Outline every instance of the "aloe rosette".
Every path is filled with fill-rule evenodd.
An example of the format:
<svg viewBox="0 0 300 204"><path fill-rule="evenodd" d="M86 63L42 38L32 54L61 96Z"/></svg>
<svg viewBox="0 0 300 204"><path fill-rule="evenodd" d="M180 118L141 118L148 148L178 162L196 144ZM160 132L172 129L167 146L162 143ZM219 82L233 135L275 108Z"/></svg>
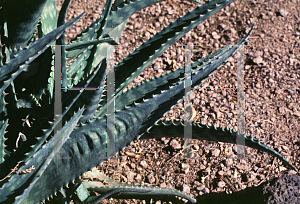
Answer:
<svg viewBox="0 0 300 204"><path fill-rule="evenodd" d="M68 44L65 43L65 31L75 24L85 13L81 14L67 23L65 19L70 0L65 0L59 13L54 0L0 0L1 53L0 58L0 170L0 203L37 203L49 200L60 191L67 201L73 194L66 196L65 192L68 186L77 186L76 195L84 204L120 193L130 195L177 195L196 203L193 198L177 190L164 188L141 186L117 183L110 187L100 187L91 183L75 185L75 180L107 159L106 141L107 127L115 127L115 152L121 151L133 141L139 138L160 138L168 135L183 137L183 121L166 121L161 119L167 112L184 98L184 67L178 69L146 81L124 92L125 88L158 57L185 34L202 22L235 0L211 0L180 17L137 48L115 66L115 94L113 99L105 100L110 89L106 91L107 57L112 51L106 51L113 45L117 45L130 16L142 9L161 1L160 0L138 1L107 1L100 17ZM254 28L234 46L229 45L191 64L192 74L192 88L196 88L228 60L247 39ZM236 132L231 129L194 123L192 124L193 138L219 142L235 143ZM66 90L62 91L62 101L63 113L59 116L54 116L54 63L56 46L61 44L62 87L83 87L80 92ZM297 171L292 165L277 152L258 140L246 135L245 145L268 153L279 158L287 166ZM115 101L115 123L107 120L106 107ZM87 189L96 189L103 193L102 197L90 196ZM54 130L62 120L63 128L54 134ZM101 87L97 90L89 91L83 89L87 87ZM57 157L58 152L69 160Z"/></svg>

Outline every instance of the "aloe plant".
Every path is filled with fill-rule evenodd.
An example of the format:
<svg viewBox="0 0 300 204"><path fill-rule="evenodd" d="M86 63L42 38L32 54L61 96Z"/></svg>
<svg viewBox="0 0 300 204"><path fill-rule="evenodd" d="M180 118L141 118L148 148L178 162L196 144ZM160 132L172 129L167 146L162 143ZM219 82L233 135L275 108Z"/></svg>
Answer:
<svg viewBox="0 0 300 204"><path fill-rule="evenodd" d="M141 138L160 138L169 135L183 137L183 121L161 121L162 117L184 98L184 68L180 68L131 88L127 92L123 91L139 74L167 49L189 31L235 0L211 0L182 16L149 39L115 66L115 99L116 111L114 124L106 119L107 106L113 103L113 99L105 100L108 91L105 85L107 66L107 48L118 43L129 17L140 10L162 0L136 1L124 1L116 0L113 5L111 0L107 0L102 16L69 43L65 43L65 31L77 22L85 13L65 23L65 18L70 0L64 1L59 15L54 0L0 0L0 26L1 31L0 80L1 85L0 98L0 203L37 203L49 200L60 191L64 195L64 189L73 183L85 173L109 158L107 157L106 142L107 126L115 125L115 151L121 151L134 140ZM76 192L78 197L85 203L101 199L119 192L131 195L149 195L164 194L181 196L195 202L192 198L176 190L121 184L115 184L120 186L105 187L89 186L80 184ZM193 81L192 88L196 88L228 60L247 39L254 28L233 47L227 46L191 64ZM62 87L101 87L93 92L82 89L79 93L66 89L62 94L63 113L55 119L54 110L54 70L55 46L50 45L62 45ZM193 138L219 142L235 143L236 132L227 128L213 127L208 124L197 124L193 122ZM295 167L286 160L277 152L258 140L246 135L245 140L246 146L261 150L279 158L287 166L297 171ZM96 188L105 194L101 197L89 197L88 188ZM54 134L54 129L62 120L63 128ZM56 156L58 152L70 159L64 159Z"/></svg>

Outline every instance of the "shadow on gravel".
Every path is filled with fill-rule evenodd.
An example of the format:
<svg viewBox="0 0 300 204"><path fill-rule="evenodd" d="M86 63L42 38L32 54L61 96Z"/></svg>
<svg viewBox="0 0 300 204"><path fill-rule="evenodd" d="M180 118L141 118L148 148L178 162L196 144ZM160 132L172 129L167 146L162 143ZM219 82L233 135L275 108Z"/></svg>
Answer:
<svg viewBox="0 0 300 204"><path fill-rule="evenodd" d="M300 179L298 175L289 174L285 174L278 178L274 178L273 180L264 182L260 186L256 187L250 187L238 192L235 192L231 194L226 194L225 192L219 193L211 193L200 196L197 197L197 202L203 204L237 204L241 203L246 204L252 204L269 203L267 204L276 203L300 203Z"/></svg>

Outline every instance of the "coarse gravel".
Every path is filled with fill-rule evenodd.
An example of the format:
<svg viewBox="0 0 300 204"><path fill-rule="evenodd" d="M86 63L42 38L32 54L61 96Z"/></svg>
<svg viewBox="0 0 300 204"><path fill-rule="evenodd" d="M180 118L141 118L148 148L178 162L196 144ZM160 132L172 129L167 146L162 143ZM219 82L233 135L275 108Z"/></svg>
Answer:
<svg viewBox="0 0 300 204"><path fill-rule="evenodd" d="M183 45L193 41L195 51L192 55L192 61L199 59L230 43L237 43L255 24L255 29L244 47L245 61L245 111L246 133L252 135L280 153L299 170L300 152L299 148L300 142L300 59L299 55L300 35L300 22L299 1L295 0L286 1L274 0L237 0L189 32L177 42ZM203 158L201 160L189 159L180 160L176 158L183 151L183 139L177 138L163 138L158 140L143 140L134 142L117 155L123 156L123 160L111 159L97 168L102 172L118 181L149 185L154 185L179 189L195 197L212 192L221 192L232 193L252 186L256 186L286 172L290 174L296 174L293 170L286 169L278 159L260 151L245 147L246 159L227 159L227 157L236 155L235 144L220 143L193 140L193 148L195 156ZM237 60L234 56L201 86L210 88L195 90L192 95L192 105L197 113L195 121L205 121L215 124L232 127L236 126L236 92ZM167 0L155 4L142 10L130 17L130 21L119 41L120 45L116 50L115 59L117 63L165 26L199 5L195 2L174 0ZM159 76L172 70L184 66L184 48L177 45L172 45L128 86L130 87L155 76ZM89 13L67 32L67 42L98 18L99 18L106 1L87 0L77 1L73 0L70 5L67 20L74 18L84 11ZM180 103L163 118L178 119L184 117L183 103ZM109 199L102 203L145 203L145 200L131 199ZM59 0L56 7L60 8L63 1Z"/></svg>

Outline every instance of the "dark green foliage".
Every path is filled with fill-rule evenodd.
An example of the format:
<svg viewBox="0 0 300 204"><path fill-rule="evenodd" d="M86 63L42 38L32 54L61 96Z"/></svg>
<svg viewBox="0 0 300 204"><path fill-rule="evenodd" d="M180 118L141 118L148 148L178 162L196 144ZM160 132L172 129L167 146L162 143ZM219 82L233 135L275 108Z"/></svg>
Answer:
<svg viewBox="0 0 300 204"><path fill-rule="evenodd" d="M12 0L8 1L0 0L0 34L1 39L0 74L0 203L39 203L51 198L59 192L64 192L65 187L72 184L86 172L110 158L106 150L106 131L112 131L111 127L115 126L115 152L121 151L133 141L139 138L156 138L164 137L166 132L172 135L182 136L183 126L176 122L158 121L184 97L184 67L146 82L125 92L122 91L162 53L193 28L235 0L211 0L177 19L139 47L115 67L116 103L115 123L106 120L106 105L110 105L114 100L104 100L109 90L105 90L107 63L107 50L118 43L129 17L140 10L161 1L156 0L142 1L116 1L112 6L112 0L107 1L101 17L66 46L64 32L78 21L85 13L65 23L65 17L70 1L65 0L59 15L54 0ZM227 61L247 39L254 28L234 47L227 46L191 64L193 80L192 88L196 88ZM63 112L61 116L54 117L54 57L55 45L62 45L62 87L83 87L81 91L65 90L62 95ZM191 197L175 190L139 186L114 183L117 185L109 188L99 188L104 197L120 192L126 195L151 195L164 194L181 196L195 202ZM217 127L212 127L206 124L193 124L193 138L205 140L236 143L234 131ZM246 146L261 150L279 158L286 165L295 170L294 166L288 162L277 152L250 136L245 136ZM74 190L78 189L75 194L85 203L101 199L96 196L89 197L86 185L76 183ZM54 134L54 130L61 120L63 123L62 130ZM86 87L99 87L98 91L83 91ZM66 66L74 58L74 62ZM73 190L67 199L73 195Z"/></svg>

